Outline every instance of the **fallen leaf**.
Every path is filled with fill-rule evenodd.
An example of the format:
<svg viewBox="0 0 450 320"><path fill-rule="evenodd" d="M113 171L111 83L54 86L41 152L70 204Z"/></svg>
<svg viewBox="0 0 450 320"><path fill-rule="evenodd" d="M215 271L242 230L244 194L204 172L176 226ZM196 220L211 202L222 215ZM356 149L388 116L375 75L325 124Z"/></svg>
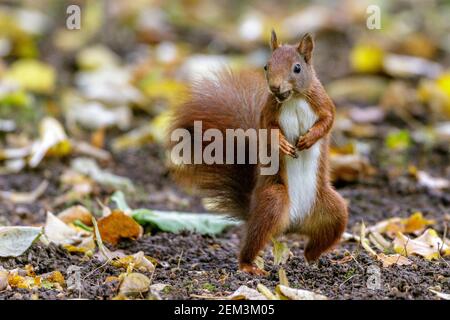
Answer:
<svg viewBox="0 0 450 320"><path fill-rule="evenodd" d="M419 170L416 174L416 177L418 181L419 185L423 186L430 189L445 189L450 188L450 180L444 178L434 177L433 177L427 173Z"/></svg>
<svg viewBox="0 0 450 320"><path fill-rule="evenodd" d="M332 181L338 181L353 182L368 176L373 173L374 169L370 165L368 161L364 156L357 154L338 154L332 152L330 155L330 159L331 177Z"/></svg>
<svg viewBox="0 0 450 320"><path fill-rule="evenodd" d="M450 255L450 249L437 234L435 230L431 229L427 229L421 236L416 238L417 239L412 239L399 232L393 242L394 250L398 253L404 256L419 255L423 257L427 260L431 260L440 258L442 256Z"/></svg>
<svg viewBox="0 0 450 320"><path fill-rule="evenodd" d="M280 267L279 272L279 283L284 286L289 287L289 282L287 277L286 272L283 267Z"/></svg>
<svg viewBox="0 0 450 320"><path fill-rule="evenodd" d="M120 192L116 192L111 199L117 206L126 212L130 212L132 216L139 224L156 228L163 231L177 233L185 230L195 232L202 234L208 234L212 235L219 234L229 227L239 224L239 222L223 215L202 213L190 213L178 212L162 211L146 209L139 209L131 210L127 204L126 204L124 195Z"/></svg>
<svg viewBox="0 0 450 320"><path fill-rule="evenodd" d="M71 245L78 244L82 241L82 237L89 234L84 233L76 230L70 227L58 218L51 212L47 212L47 216L46 223L44 228L44 232L49 241L59 245Z"/></svg>
<svg viewBox="0 0 450 320"><path fill-rule="evenodd" d="M350 61L353 69L358 72L369 73L375 73L381 70L383 66L383 62L384 54L383 50L378 46L374 44L357 44L352 50L350 54Z"/></svg>
<svg viewBox="0 0 450 320"><path fill-rule="evenodd" d="M389 54L384 58L383 65L385 72L394 77L416 77L418 76L430 78L435 78L442 73L442 66L435 62L423 58L410 56L393 54Z"/></svg>
<svg viewBox="0 0 450 320"><path fill-rule="evenodd" d="M0 292L4 290L8 287L8 278L9 272L5 270L1 270L0 268Z"/></svg>
<svg viewBox="0 0 450 320"><path fill-rule="evenodd" d="M134 103L138 104L142 102L143 97L141 92L136 87L131 84L131 77L130 70L120 67L110 67L106 68L101 68L94 70L79 72L75 75L75 82L80 91L87 100L98 101L113 106L125 106L130 103ZM69 108L74 106L70 105Z"/></svg>
<svg viewBox="0 0 450 320"><path fill-rule="evenodd" d="M402 223L404 226L404 228L402 232L407 233L411 233L421 231L427 227L427 226L435 224L435 221L424 218L422 213L420 212L415 212L407 218L406 219L402 219Z"/></svg>
<svg viewBox="0 0 450 320"><path fill-rule="evenodd" d="M378 123L384 120L385 114L384 110L378 106L371 106L373 107L368 107L362 108L358 107L354 107L349 111L349 115L351 119L355 122L360 123Z"/></svg>
<svg viewBox="0 0 450 320"><path fill-rule="evenodd" d="M133 184L130 179L113 174L107 171L101 169L94 160L87 158L75 158L71 163L71 168L76 171L89 177L101 185L115 189L120 189L125 191L132 192L136 190Z"/></svg>
<svg viewBox="0 0 450 320"><path fill-rule="evenodd" d="M229 227L239 224L239 222L234 220L230 217L216 214L196 213L191 213L162 211L146 209L137 209L133 211L133 218L140 223L139 224L153 227L166 232L178 233L184 230L190 231L202 234L216 235L221 233Z"/></svg>
<svg viewBox="0 0 450 320"><path fill-rule="evenodd" d="M334 101L347 101L359 103L366 103L373 104L377 103L384 92L388 84L386 79L376 76L355 76L332 81L326 87L327 92Z"/></svg>
<svg viewBox="0 0 450 320"><path fill-rule="evenodd" d="M264 259L262 258L264 257L258 256L257 256L254 261L255 264L259 269L264 271L265 263Z"/></svg>
<svg viewBox="0 0 450 320"><path fill-rule="evenodd" d="M143 251L140 251L135 254L119 258L120 259L112 260L110 263L116 267L121 268L128 269L131 264L132 268L130 269L136 269L143 272L152 272L156 269L154 265L150 260L146 258Z"/></svg>
<svg viewBox="0 0 450 320"><path fill-rule="evenodd" d="M10 227L0 227L0 257L17 257L23 254L42 233L42 228L36 227L32 227L12 226Z"/></svg>
<svg viewBox="0 0 450 320"><path fill-rule="evenodd" d="M368 228L369 232L385 233L391 238L395 237L398 232L407 233L418 233L423 231L426 227L435 223L435 220L424 219L422 212L415 212L407 218L403 218L396 217L385 220L380 222L375 225Z"/></svg>
<svg viewBox="0 0 450 320"><path fill-rule="evenodd" d="M151 123L149 123L134 129L116 138L112 142L112 148L114 152L119 152L131 148L138 148L145 144L150 142L154 140L154 129Z"/></svg>
<svg viewBox="0 0 450 320"><path fill-rule="evenodd" d="M15 81L23 88L34 92L48 94L54 91L56 76L55 70L51 66L37 60L25 59L27 60L19 60L13 63L5 75L5 78L11 80Z"/></svg>
<svg viewBox="0 0 450 320"><path fill-rule="evenodd" d="M30 192L22 192L4 191L0 191L0 198L4 199L13 203L21 204L28 203L33 203L40 197L41 197L46 190L49 184L47 180L44 180L37 188Z"/></svg>
<svg viewBox="0 0 450 320"><path fill-rule="evenodd" d="M434 293L440 298L444 300L450 300L450 294L448 293L444 293L431 289L429 289L429 291Z"/></svg>
<svg viewBox="0 0 450 320"><path fill-rule="evenodd" d="M66 285L66 283L64 277L60 271L54 271L47 274L41 276L43 280L46 280L52 283L58 283L61 287L65 287Z"/></svg>
<svg viewBox="0 0 450 320"><path fill-rule="evenodd" d="M411 265L412 263L413 262L406 257L399 254L395 254L385 255L384 253L380 253L378 254L377 255L377 259L383 263L383 268L386 268L392 265L397 265L401 266L406 265Z"/></svg>
<svg viewBox="0 0 450 320"><path fill-rule="evenodd" d="M281 285L276 286L276 291L280 293L283 296L291 300L327 300L327 297L323 295L317 294L311 291L300 289L296 289L288 287Z"/></svg>
<svg viewBox="0 0 450 320"><path fill-rule="evenodd" d="M113 108L107 107L98 102L86 102L82 104L74 104L66 114L67 119L72 123L76 123L89 130L95 130L103 128L116 127L123 130L129 129L132 115L130 109L126 106L121 106Z"/></svg>
<svg viewBox="0 0 450 320"><path fill-rule="evenodd" d="M62 221L67 224L73 223L77 220L81 221L84 224L88 226L92 226L92 215L89 210L85 208L86 207L80 205L76 205L68 208L63 211L56 216Z"/></svg>
<svg viewBox="0 0 450 320"><path fill-rule="evenodd" d="M286 263L289 258L291 253L286 243L282 242L278 242L277 240L273 239L272 238L273 246L272 251L274 259L274 265L281 265Z"/></svg>
<svg viewBox="0 0 450 320"><path fill-rule="evenodd" d="M265 296L256 290L248 287L244 285L242 285L233 293L229 296L228 295L228 299L235 300L267 300L266 296Z"/></svg>
<svg viewBox="0 0 450 320"><path fill-rule="evenodd" d="M61 124L55 118L49 117L45 117L40 123L39 127L40 135L39 139L33 144L31 152L31 157L29 161L29 165L33 168L37 167L43 158L47 155L62 156L66 155L71 152L71 146L67 136Z"/></svg>
<svg viewBox="0 0 450 320"><path fill-rule="evenodd" d="M112 51L108 47L101 45L93 45L95 46L85 48L80 51L76 57L77 63L81 69L91 70L95 69L102 68L119 65L119 57Z"/></svg>
<svg viewBox="0 0 450 320"><path fill-rule="evenodd" d="M389 132L387 136L385 142L386 145L389 149L394 150L401 151L407 149L411 146L411 140L410 136L409 131L405 130L395 130L397 131Z"/></svg>
<svg viewBox="0 0 450 320"><path fill-rule="evenodd" d="M126 296L137 296L142 294L148 291L151 283L151 280L146 276L140 273L133 272L125 276L119 288L119 294Z"/></svg>
<svg viewBox="0 0 450 320"><path fill-rule="evenodd" d="M150 291L151 293L149 297L149 299L156 300L162 300L161 295L160 295L162 291L166 290L164 289L169 287L171 286L166 284L160 283L155 283L157 284L152 284L150 287Z"/></svg>
<svg viewBox="0 0 450 320"><path fill-rule="evenodd" d="M68 191L61 195L56 198L54 202L56 206L66 203L82 199L84 197L89 195L93 192L95 183L92 179L84 175L73 170L69 169L64 172L61 176L60 181L65 190L69 189Z"/></svg>
<svg viewBox="0 0 450 320"><path fill-rule="evenodd" d="M273 294L271 290L261 283L260 282L257 286L257 290L267 298L267 299L272 300L278 300L277 296Z"/></svg>
<svg viewBox="0 0 450 320"><path fill-rule="evenodd" d="M143 233L143 229L134 219L129 216L125 214L120 210L113 210L111 214L98 220L98 226L100 234L103 240L111 244L116 245L122 238L133 239L135 240L141 237Z"/></svg>

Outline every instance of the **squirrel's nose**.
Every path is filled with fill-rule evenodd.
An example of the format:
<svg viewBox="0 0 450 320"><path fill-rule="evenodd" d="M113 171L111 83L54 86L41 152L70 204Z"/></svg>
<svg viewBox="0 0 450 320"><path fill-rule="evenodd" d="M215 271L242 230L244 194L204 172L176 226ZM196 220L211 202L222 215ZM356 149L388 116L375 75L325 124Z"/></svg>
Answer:
<svg viewBox="0 0 450 320"><path fill-rule="evenodd" d="M280 86L275 86L271 85L270 87L270 91L273 93L279 93L280 91Z"/></svg>

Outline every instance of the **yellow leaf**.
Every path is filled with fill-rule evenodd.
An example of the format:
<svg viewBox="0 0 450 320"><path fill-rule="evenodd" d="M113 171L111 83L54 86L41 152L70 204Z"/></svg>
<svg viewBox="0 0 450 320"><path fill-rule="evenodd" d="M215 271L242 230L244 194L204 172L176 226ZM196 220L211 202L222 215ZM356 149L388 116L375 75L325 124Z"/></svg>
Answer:
<svg viewBox="0 0 450 320"><path fill-rule="evenodd" d="M115 260L111 261L111 264L115 266L115 267L127 269L131 266L131 269L137 269L144 272L153 272L155 268L154 264L148 259L144 256L144 252L143 251L139 251L139 252L133 255L126 256Z"/></svg>
<svg viewBox="0 0 450 320"><path fill-rule="evenodd" d="M412 239L399 232L393 242L394 250L398 253L405 256L415 255L419 255L423 257L428 260L438 259L441 256L450 255L450 249L437 234L435 230L431 229L427 229L421 236L416 238L417 239Z"/></svg>
<svg viewBox="0 0 450 320"><path fill-rule="evenodd" d="M46 280L52 283L57 283L62 286L65 286L65 281L64 277L60 271L54 271L49 274L50 275L45 276L45 280Z"/></svg>
<svg viewBox="0 0 450 320"><path fill-rule="evenodd" d="M437 86L448 96L450 97L450 72L446 72L448 73L444 73L437 78L436 81Z"/></svg>
<svg viewBox="0 0 450 320"><path fill-rule="evenodd" d="M391 238L395 237L398 232L405 233L415 233L423 231L426 227L435 223L435 220L429 220L424 218L421 212L415 212L407 218L403 218L396 217L385 220L378 223L376 225L367 229L371 232L385 233Z"/></svg>
<svg viewBox="0 0 450 320"><path fill-rule="evenodd" d="M383 65L383 58L384 54L381 48L375 45L365 44L360 44L355 46L352 50L350 54L350 61L352 66L355 71L365 73L375 73L381 70Z"/></svg>
<svg viewBox="0 0 450 320"><path fill-rule="evenodd" d="M172 80L161 80L155 81L152 79L150 80L143 80L140 85L143 91L150 99L155 100L165 100L165 101L169 107L176 105L180 103L180 97L186 97L188 92L186 85L180 82Z"/></svg>
<svg viewBox="0 0 450 320"><path fill-rule="evenodd" d="M18 82L21 86L23 88L34 92L48 94L54 91L56 76L54 68L51 66L36 60L27 59L17 61L12 64L10 69L6 73L5 78Z"/></svg>
<svg viewBox="0 0 450 320"><path fill-rule="evenodd" d="M152 137L155 141L159 143L163 143L165 138L167 134L167 130L170 123L170 113L168 112L163 112L154 118L151 123L151 127Z"/></svg>
<svg viewBox="0 0 450 320"><path fill-rule="evenodd" d="M436 222L433 220L429 220L424 218L421 212L414 212L409 218L401 220L404 226L404 228L403 232L407 233L411 233L422 230L427 226L434 224Z"/></svg>

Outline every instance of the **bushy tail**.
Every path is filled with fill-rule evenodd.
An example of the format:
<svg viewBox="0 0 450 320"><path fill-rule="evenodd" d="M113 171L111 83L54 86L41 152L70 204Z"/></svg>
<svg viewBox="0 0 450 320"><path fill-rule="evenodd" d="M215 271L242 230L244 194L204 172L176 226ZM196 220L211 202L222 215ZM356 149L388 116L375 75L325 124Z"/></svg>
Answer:
<svg viewBox="0 0 450 320"><path fill-rule="evenodd" d="M169 134L178 128L187 129L191 134L191 147L194 143L194 121L202 121L202 133L210 128L219 129L224 138L226 129L241 129L246 130L250 128L258 129L261 110L267 98L267 89L263 77L258 74L251 72L234 73L228 70L220 72L209 78L205 78L193 84L190 99L175 109L173 115ZM208 209L220 212L225 212L245 220L249 210L251 194L256 182L256 164L248 164L248 156L245 164L211 164L193 164L171 165L173 172L173 176L181 185L190 189L200 196L207 198ZM169 151L179 142L168 142ZM210 142L203 142L203 150ZM226 154L224 147L223 158L225 163Z"/></svg>

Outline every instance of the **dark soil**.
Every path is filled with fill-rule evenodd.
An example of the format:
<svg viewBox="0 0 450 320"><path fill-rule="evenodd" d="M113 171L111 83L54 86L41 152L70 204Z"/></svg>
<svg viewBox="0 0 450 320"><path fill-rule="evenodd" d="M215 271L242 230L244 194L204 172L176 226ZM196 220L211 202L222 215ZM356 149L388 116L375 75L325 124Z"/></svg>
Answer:
<svg viewBox="0 0 450 320"><path fill-rule="evenodd" d="M295 235L285 237L293 254L284 267L291 286L315 291L333 299L436 299L435 294L429 291L430 287L439 288L444 292L450 292L450 275L449 260L427 261L421 258L411 258L414 263L409 266L393 266L383 269L379 262L374 261L357 243L345 242L333 251L323 256L318 263L308 265L303 256L303 240ZM268 277L254 277L237 271L237 253L239 248L240 228L237 227L218 237L212 237L186 233L176 234L162 233L148 234L138 241L124 241L117 247L130 254L140 250L160 261L153 275L153 283L169 284L160 295L165 299L187 299L211 296L226 296L243 284L254 288L260 282L272 289L279 283L278 266L273 266L270 247L266 249L264 257L266 270L270 273ZM414 180L407 175L404 171L378 169L378 173L369 179L352 184L337 184L338 190L349 201L350 215L348 232L363 220L368 225L390 217L398 216L404 217L419 209L426 217L435 219L438 223L433 227L442 234L445 230L450 210L449 195L419 188ZM65 289L61 292L54 290L40 289L37 293L41 299L87 298L92 299L109 299L117 295L118 281L104 282L108 276L116 276L125 271L101 262L95 258L87 259L52 245L46 247L37 243L20 258L0 259L0 265L7 269L19 268L31 263L38 275L59 269L66 278L69 266L81 266L83 287L81 291ZM200 200L187 195L174 186L163 163L161 150L153 145L120 153L108 167L112 172L130 177L139 188L138 196L128 199L132 207L142 207L199 211L203 209ZM44 196L35 203L28 205L13 205L3 200L0 204L0 218L12 225L30 225L44 222L46 209L58 212L61 208L52 208L52 199L60 193L59 176L66 164L49 161L42 169L14 175L0 176L0 190L30 191L45 178L51 183ZM447 152L433 152L429 159L425 158L425 164L433 172L450 178ZM381 284L379 289L369 289L367 285L369 266L380 266ZM0 299L30 299L34 292L22 289L0 292ZM421 151L417 149L408 161L424 163L420 158ZM378 155L372 159L374 167L378 168L383 155ZM108 194L100 190L98 197L104 200Z"/></svg>

